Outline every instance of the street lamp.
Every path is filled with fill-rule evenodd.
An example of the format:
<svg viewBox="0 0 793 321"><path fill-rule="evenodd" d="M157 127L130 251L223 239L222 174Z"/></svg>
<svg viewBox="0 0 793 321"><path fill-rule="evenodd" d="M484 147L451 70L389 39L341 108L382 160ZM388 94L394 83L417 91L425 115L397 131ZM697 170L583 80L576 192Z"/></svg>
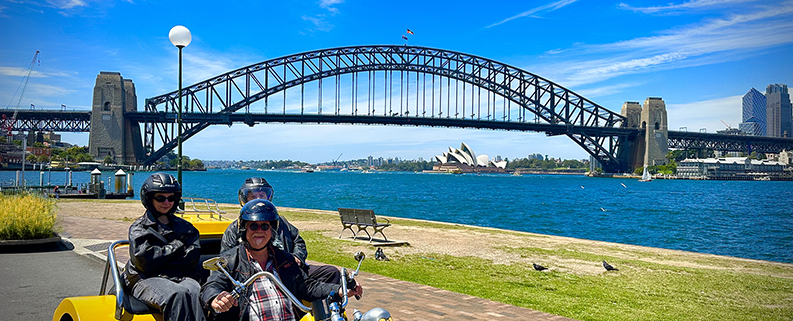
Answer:
<svg viewBox="0 0 793 321"><path fill-rule="evenodd" d="M179 67L178 76L178 115L177 120L178 134L177 138L178 150L177 179L180 185L182 185L182 104L182 49L191 43L191 33L185 26L177 25L170 30L169 34L169 38L172 44L178 48L178 63Z"/></svg>

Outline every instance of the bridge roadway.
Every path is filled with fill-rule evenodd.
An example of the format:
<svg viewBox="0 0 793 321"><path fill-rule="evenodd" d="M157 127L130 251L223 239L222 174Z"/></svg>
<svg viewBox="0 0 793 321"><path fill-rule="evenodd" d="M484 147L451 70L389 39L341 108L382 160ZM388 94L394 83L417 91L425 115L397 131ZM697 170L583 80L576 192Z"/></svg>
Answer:
<svg viewBox="0 0 793 321"><path fill-rule="evenodd" d="M238 113L226 114L184 113L183 123L205 123L209 125L243 123L252 126L258 123L322 123L345 124L370 124L468 128L543 132L550 136L572 133L594 136L603 135L626 136L639 134L638 129L571 126L560 124L504 122L468 119L412 117L406 117L335 115L319 115ZM726 151L777 153L783 150L793 150L793 138L785 138L732 135L678 131L668 131L669 148L686 149L707 149ZM89 132L91 112L84 111L36 110L19 110L16 119L11 128L15 131ZM176 119L176 114L163 112L155 113L138 112L124 114L127 119L137 122L173 123ZM5 117L4 122L13 116L14 110L0 110L0 115Z"/></svg>

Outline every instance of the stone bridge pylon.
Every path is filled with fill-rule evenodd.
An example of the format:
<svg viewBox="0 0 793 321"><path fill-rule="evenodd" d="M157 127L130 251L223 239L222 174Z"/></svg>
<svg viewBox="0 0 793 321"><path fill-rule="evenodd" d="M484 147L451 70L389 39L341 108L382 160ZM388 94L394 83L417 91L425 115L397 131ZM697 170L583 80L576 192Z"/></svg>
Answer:
<svg viewBox="0 0 793 321"><path fill-rule="evenodd" d="M96 79L95 87L94 87L89 139L89 153L96 159L101 161L109 155L116 164L137 164L144 154L139 123L125 119L125 113L132 112L137 112L137 98L134 84L131 79L124 79L119 72L100 72Z"/></svg>
<svg viewBox="0 0 793 321"><path fill-rule="evenodd" d="M667 113L663 99L655 97L650 97L645 100L643 106L636 102L625 102L622 107L621 114L627 118L625 125L628 128L632 128L639 129L639 136L630 149L631 168L640 168L646 165L651 166L663 165L667 164L667 160L666 156L669 150L668 143L668 128Z"/></svg>

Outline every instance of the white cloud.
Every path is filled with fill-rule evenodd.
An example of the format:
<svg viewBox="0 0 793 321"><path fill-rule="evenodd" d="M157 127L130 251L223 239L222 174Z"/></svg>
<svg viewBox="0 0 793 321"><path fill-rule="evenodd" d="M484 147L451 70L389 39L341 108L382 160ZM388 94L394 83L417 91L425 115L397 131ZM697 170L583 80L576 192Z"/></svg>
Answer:
<svg viewBox="0 0 793 321"><path fill-rule="evenodd" d="M737 128L741 120L742 95L719 98L703 101L677 104L668 102L666 106L668 117L669 130L679 130L680 127L687 127L687 131L698 131L702 128L706 128L708 132L713 133L717 130L726 129L721 120Z"/></svg>
<svg viewBox="0 0 793 321"><path fill-rule="evenodd" d="M621 92L626 89L636 87L640 84L630 83L623 83L619 84L579 90L574 91L581 95L590 99L609 95Z"/></svg>
<svg viewBox="0 0 793 321"><path fill-rule="evenodd" d="M516 19L528 16L534 17L535 14L543 12L551 12L578 1L579 0L561 0L555 2L538 7L529 10L505 19L499 22L489 25L484 28L490 28L507 22Z"/></svg>
<svg viewBox="0 0 793 321"><path fill-rule="evenodd" d="M0 66L0 75L7 76L22 77L27 75L28 69L23 68L19 67L6 67ZM53 76L61 77L68 76L66 73L60 72L55 73L36 71L38 70L32 70L30 74L30 78L45 78Z"/></svg>
<svg viewBox="0 0 793 321"><path fill-rule="evenodd" d="M748 2L756 1L758 0L693 0L678 4L670 4L666 6L642 7L634 7L628 4L620 3L617 7L624 9L647 14L658 13L664 13L666 12L671 13L684 12L693 9L702 9L707 8L728 6L730 5Z"/></svg>
<svg viewBox="0 0 793 321"><path fill-rule="evenodd" d="M88 5L83 1L79 0L47 0L47 4L55 8L62 9L71 9L77 7L83 7Z"/></svg>
<svg viewBox="0 0 793 321"><path fill-rule="evenodd" d="M344 0L321 0L320 3L320 7L326 9L335 15L335 14L339 13L339 9L332 7L333 6L344 2Z"/></svg>
<svg viewBox="0 0 793 321"><path fill-rule="evenodd" d="M317 15L313 17L307 16L302 16L302 20L311 22L314 26L313 30L316 30L326 32L332 30L334 26L327 21L325 19L325 15Z"/></svg>
<svg viewBox="0 0 793 321"><path fill-rule="evenodd" d="M552 73L558 75L557 81L568 86L595 83L623 75L719 63L743 58L749 53L756 52L771 47L793 43L793 1L787 1L782 5L720 19L711 19L698 24L662 31L662 36L642 37L612 43L595 45L581 45L573 50L548 52L548 54L561 57L565 55L570 56L557 66L546 66ZM576 59L575 55L586 54L584 59ZM608 58L595 59L598 54Z"/></svg>

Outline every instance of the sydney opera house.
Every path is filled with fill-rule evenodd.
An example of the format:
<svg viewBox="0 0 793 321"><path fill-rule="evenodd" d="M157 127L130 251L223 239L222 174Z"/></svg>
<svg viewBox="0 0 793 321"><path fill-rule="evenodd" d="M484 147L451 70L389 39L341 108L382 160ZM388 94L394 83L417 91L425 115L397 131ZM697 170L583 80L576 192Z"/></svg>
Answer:
<svg viewBox="0 0 793 321"><path fill-rule="evenodd" d="M471 172L506 172L507 161L502 161L496 162L489 160L487 155L481 155L477 156L469 146L463 142L460 148L456 149L449 147L447 152L445 152L441 155L436 155L435 158L438 164L433 167L433 171L438 172L456 172L460 173Z"/></svg>

